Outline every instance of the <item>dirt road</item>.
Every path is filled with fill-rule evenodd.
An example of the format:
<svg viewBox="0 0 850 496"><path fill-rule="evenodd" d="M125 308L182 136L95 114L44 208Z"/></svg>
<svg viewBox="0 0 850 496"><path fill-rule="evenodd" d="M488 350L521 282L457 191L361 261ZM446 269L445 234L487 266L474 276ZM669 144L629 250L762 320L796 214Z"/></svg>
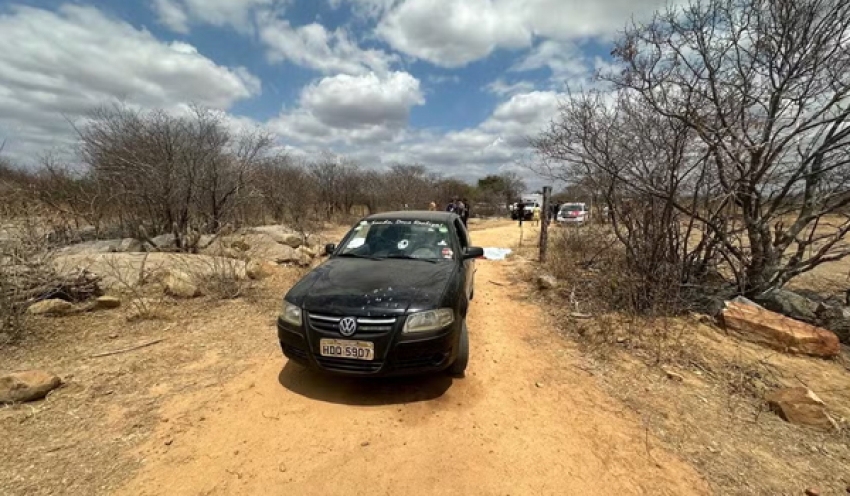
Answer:
<svg viewBox="0 0 850 496"><path fill-rule="evenodd" d="M509 281L516 262L480 262L469 320L472 354L466 378L432 377L361 382L321 377L287 362L278 353L259 359L256 365L215 393L203 392L166 405L162 413L166 421L140 455L145 459L141 472L123 489L122 494L218 495L291 494L295 495L552 494L598 495L617 494L685 495L710 493L694 469L665 452L630 412L596 388L593 378L581 369L581 356L549 327L541 310L523 299L524 289L490 283ZM519 233L513 225L473 232L473 243L485 246L511 246ZM256 339L274 340L272 327L257 330Z"/></svg>

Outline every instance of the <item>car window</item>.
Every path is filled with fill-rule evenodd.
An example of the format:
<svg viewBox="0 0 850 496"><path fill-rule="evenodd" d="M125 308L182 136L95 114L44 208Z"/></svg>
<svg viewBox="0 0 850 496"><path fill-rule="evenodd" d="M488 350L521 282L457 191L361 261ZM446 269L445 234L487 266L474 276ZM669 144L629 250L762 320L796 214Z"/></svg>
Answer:
<svg viewBox="0 0 850 496"><path fill-rule="evenodd" d="M561 207L561 211L584 211L584 206L580 204L566 204Z"/></svg>
<svg viewBox="0 0 850 496"><path fill-rule="evenodd" d="M408 257L438 260L453 258L454 254L448 224L439 222L398 219L395 220L362 221L352 229L346 237L340 255L357 255L375 258L403 258Z"/></svg>

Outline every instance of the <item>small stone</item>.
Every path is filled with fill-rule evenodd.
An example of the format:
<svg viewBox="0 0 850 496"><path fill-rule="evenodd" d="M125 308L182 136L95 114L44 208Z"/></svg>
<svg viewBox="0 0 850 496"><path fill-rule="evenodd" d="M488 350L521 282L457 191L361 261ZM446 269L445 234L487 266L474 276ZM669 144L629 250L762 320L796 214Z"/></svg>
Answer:
<svg viewBox="0 0 850 496"><path fill-rule="evenodd" d="M118 334L116 333L111 333L108 335L109 339L114 339L118 338Z"/></svg>
<svg viewBox="0 0 850 496"><path fill-rule="evenodd" d="M167 446L168 446L172 445L173 441L173 439L169 438L163 443Z"/></svg>
<svg viewBox="0 0 850 496"><path fill-rule="evenodd" d="M35 303L29 306L27 310L29 314L38 315L64 315L70 313L74 310L73 304L67 301L59 299L47 299Z"/></svg>
<svg viewBox="0 0 850 496"><path fill-rule="evenodd" d="M364 441L362 442L361 443L361 447L366 447L370 445L370 442L368 441Z"/></svg>
<svg viewBox="0 0 850 496"><path fill-rule="evenodd" d="M171 270L164 280L165 292L169 295L180 298L193 298L200 295L201 293L197 285L193 282L191 277L187 274L181 271Z"/></svg>
<svg viewBox="0 0 850 496"><path fill-rule="evenodd" d="M540 289L545 290L549 290L553 289L557 287L558 281L554 276L546 274L537 276L537 284Z"/></svg>
<svg viewBox="0 0 850 496"><path fill-rule="evenodd" d="M683 382L684 381L684 377L682 375L672 371L665 368L661 368L669 379L679 382Z"/></svg>
<svg viewBox="0 0 850 496"><path fill-rule="evenodd" d="M542 388L543 387L543 383L541 382L535 382L535 386L539 388Z"/></svg>
<svg viewBox="0 0 850 496"><path fill-rule="evenodd" d="M18 372L10 374L4 376L0 376L0 404L34 401L44 398L48 393L62 384L61 380L58 376L42 370L27 370L29 371Z"/></svg>
<svg viewBox="0 0 850 496"><path fill-rule="evenodd" d="M808 496L820 496L820 491L814 488L807 488L804 493Z"/></svg>
<svg viewBox="0 0 850 496"><path fill-rule="evenodd" d="M101 296L96 299L94 305L94 310L102 310L119 308L121 306L121 302L119 298L112 296Z"/></svg>

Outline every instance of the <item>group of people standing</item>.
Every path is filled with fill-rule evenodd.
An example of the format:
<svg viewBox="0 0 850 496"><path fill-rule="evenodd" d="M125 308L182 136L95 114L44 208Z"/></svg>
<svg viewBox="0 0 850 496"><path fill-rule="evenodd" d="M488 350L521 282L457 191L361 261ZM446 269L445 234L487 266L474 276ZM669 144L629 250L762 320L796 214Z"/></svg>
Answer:
<svg viewBox="0 0 850 496"><path fill-rule="evenodd" d="M461 219L464 225L467 225L470 212L470 205L467 199L453 198L455 199L450 200L445 209L445 211L457 214ZM434 211L436 210L436 203L432 201L429 206L429 210Z"/></svg>

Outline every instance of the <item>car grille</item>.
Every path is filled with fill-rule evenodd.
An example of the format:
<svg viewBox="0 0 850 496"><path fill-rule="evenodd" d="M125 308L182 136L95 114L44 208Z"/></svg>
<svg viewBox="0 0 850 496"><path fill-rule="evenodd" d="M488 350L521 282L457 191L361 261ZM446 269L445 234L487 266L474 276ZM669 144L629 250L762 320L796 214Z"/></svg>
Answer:
<svg viewBox="0 0 850 496"><path fill-rule="evenodd" d="M357 372L370 373L377 372L381 367L383 362L377 361L371 361L355 360L340 358L323 357L317 356L316 359L319 365L327 369L348 372Z"/></svg>
<svg viewBox="0 0 850 496"><path fill-rule="evenodd" d="M392 330L397 320L395 317L381 318L361 317L357 319L358 327L355 335L360 336L377 335L386 333ZM339 332L339 321L345 317L308 313L308 321L311 328L318 331L329 332Z"/></svg>

